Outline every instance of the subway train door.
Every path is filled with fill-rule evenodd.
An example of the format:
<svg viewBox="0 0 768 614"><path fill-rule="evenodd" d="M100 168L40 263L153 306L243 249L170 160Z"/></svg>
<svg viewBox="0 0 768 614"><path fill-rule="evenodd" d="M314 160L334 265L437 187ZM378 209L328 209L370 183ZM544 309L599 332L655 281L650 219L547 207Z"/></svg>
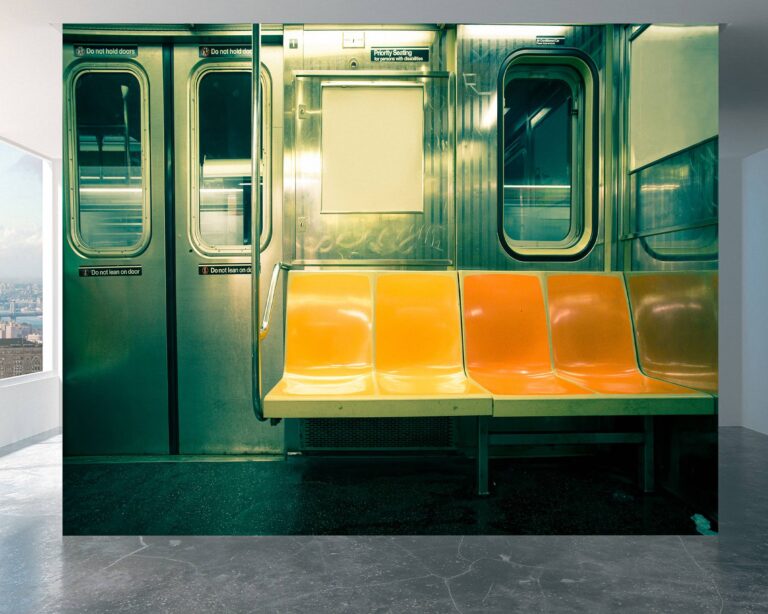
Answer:
<svg viewBox="0 0 768 614"><path fill-rule="evenodd" d="M251 383L251 243L257 239L264 251L271 238L271 207L262 207L262 237L251 237L251 87L251 36L232 35L175 45L174 54L176 259L179 451L186 454L280 453L284 450L283 427L260 422L254 416ZM261 86L263 94L262 141L262 200L267 201L271 192L272 74L281 74L282 46L276 45L262 50Z"/></svg>
<svg viewBox="0 0 768 614"><path fill-rule="evenodd" d="M64 45L65 88L64 201L63 282L64 348L64 450L67 455L128 454L161 454L169 452L168 376L167 360L164 145L163 48L157 45L72 41Z"/></svg>

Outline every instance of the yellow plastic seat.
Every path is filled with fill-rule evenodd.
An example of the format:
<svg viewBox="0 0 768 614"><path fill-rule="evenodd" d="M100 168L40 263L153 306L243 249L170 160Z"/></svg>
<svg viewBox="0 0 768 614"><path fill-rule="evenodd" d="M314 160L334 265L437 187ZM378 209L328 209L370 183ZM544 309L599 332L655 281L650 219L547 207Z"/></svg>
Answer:
<svg viewBox="0 0 768 614"><path fill-rule="evenodd" d="M686 273L672 273L630 274L627 279L637 340L638 355L643 371L652 376L695 389L716 394L718 390L718 368L717 313L718 283L717 273L706 272Z"/></svg>
<svg viewBox="0 0 768 614"><path fill-rule="evenodd" d="M648 377L641 372L637 364L632 327L623 278L615 274L554 274L547 277L547 288L554 363L557 372L584 387L602 394L634 398L648 403L634 403L635 411L647 409L652 413L711 413L714 409L711 397L671 383ZM658 397L668 397L661 403Z"/></svg>
<svg viewBox="0 0 768 614"><path fill-rule="evenodd" d="M285 367L283 377L264 399L264 417L317 417L323 414L337 415L345 400L371 397L375 395L373 371L373 313L372 282L368 274L317 272L309 273L291 272L288 279L286 318Z"/></svg>
<svg viewBox="0 0 768 614"><path fill-rule="evenodd" d="M540 397L557 397L594 395L594 393L558 376L552 368L545 308L540 279L535 275L508 273L474 273L463 276L463 302L465 349L467 370L471 378L492 393L494 400L494 415L509 416L529 415L534 406L523 401L530 397L536 402Z"/></svg>
<svg viewBox="0 0 768 614"><path fill-rule="evenodd" d="M429 409L438 401L444 415L491 415L491 396L466 376L463 365L461 328L457 274L452 272L410 273L383 273L378 276L376 284L375 319L375 378L380 395L394 399L400 404L406 397L412 401L405 406L416 415L434 415ZM430 414L422 414L419 405Z"/></svg>
<svg viewBox="0 0 768 614"><path fill-rule="evenodd" d="M284 376L264 399L264 417L381 417L491 415L491 398L483 389L468 380L463 370L456 273L413 273L391 274L316 272L293 272L289 274L286 314L286 351ZM376 305L374 310L374 283L376 287Z"/></svg>

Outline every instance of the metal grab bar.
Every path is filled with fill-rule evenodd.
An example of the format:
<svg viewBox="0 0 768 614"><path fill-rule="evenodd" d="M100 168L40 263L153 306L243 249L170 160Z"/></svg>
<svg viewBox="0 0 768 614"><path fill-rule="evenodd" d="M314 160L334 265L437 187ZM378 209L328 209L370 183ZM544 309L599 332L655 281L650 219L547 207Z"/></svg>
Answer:
<svg viewBox="0 0 768 614"><path fill-rule="evenodd" d="M271 278L270 285L266 299L263 317L259 331L259 339L262 340L266 338L270 329L270 321L276 288L279 276L281 270L290 270L290 266L282 262L279 262L274 265Z"/></svg>
<svg viewBox="0 0 768 614"><path fill-rule="evenodd" d="M264 421L261 387L259 312L260 254L261 217L260 178L260 162L261 143L259 126L261 121L260 53L260 24L252 24L252 75L251 172L251 246L252 262L251 285L251 324L252 346L252 403L255 416L260 421Z"/></svg>

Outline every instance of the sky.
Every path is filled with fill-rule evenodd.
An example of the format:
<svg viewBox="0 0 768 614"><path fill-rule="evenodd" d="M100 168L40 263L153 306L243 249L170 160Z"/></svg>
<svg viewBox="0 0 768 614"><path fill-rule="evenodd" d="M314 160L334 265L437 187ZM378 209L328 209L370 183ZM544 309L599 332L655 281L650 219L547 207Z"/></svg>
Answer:
<svg viewBox="0 0 768 614"><path fill-rule="evenodd" d="M0 140L0 279L9 278L24 278L37 279L42 277L42 234L43 164L42 160Z"/></svg>

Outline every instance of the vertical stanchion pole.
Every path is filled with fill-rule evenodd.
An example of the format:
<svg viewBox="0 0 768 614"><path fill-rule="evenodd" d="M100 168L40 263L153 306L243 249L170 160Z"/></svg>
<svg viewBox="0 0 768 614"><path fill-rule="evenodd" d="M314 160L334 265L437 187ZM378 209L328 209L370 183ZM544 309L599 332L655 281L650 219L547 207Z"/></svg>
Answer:
<svg viewBox="0 0 768 614"><path fill-rule="evenodd" d="M261 398L260 337L260 320L259 316L260 308L259 296L260 268L261 203L260 175L261 146L261 104L260 57L260 24L252 24L252 102L251 141L251 246L252 260L251 283L252 379L252 399L254 412L259 421L264 419Z"/></svg>

